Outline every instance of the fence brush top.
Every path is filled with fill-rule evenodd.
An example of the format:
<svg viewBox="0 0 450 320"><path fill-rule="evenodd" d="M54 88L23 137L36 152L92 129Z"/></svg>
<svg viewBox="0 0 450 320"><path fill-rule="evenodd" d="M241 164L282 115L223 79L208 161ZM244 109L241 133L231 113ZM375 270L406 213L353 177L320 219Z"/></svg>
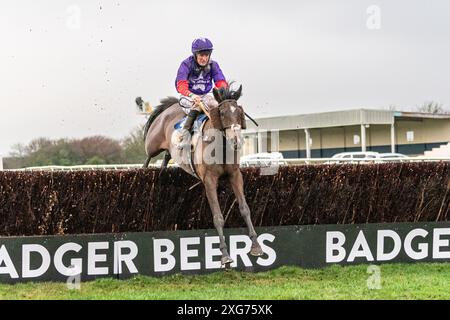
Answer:
<svg viewBox="0 0 450 320"><path fill-rule="evenodd" d="M213 228L203 186L194 186L198 181L177 167L164 170L153 168L149 169L66 171L0 171L0 235L38 235L166 230L181 229ZM259 168L242 169L247 199L255 226L309 224L330 224L384 222L447 221L450 209L450 164L446 162L398 163L351 165L282 166L272 175L262 175ZM219 185L219 200L229 227L244 227L231 189L225 182Z"/></svg>

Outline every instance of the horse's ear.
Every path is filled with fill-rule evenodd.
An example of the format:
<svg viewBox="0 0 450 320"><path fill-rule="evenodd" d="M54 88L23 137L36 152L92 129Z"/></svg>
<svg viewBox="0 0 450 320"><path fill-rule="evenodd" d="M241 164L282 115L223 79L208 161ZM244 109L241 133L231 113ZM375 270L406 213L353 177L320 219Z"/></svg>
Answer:
<svg viewBox="0 0 450 320"><path fill-rule="evenodd" d="M235 93L234 91L233 98L234 100L238 100L240 97L242 93L242 86L241 84L239 88Z"/></svg>
<svg viewBox="0 0 450 320"><path fill-rule="evenodd" d="M213 88L213 93L214 97L219 104L222 100L221 97L220 92L217 88Z"/></svg>

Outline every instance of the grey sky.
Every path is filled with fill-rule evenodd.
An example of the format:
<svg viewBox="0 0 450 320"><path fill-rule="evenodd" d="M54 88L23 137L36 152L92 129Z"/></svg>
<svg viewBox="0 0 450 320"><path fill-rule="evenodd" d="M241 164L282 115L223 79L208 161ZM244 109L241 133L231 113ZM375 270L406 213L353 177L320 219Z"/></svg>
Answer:
<svg viewBox="0 0 450 320"><path fill-rule="evenodd" d="M0 0L0 155L6 156L14 142L27 143L35 137L81 137L98 134L121 138L145 119L135 114L134 99L139 94L155 106L162 97L176 94L174 80L179 63L189 55L192 39L201 35L210 38L216 47L212 58L219 62L227 78L243 84L242 102L248 113L256 117L360 108L382 108L391 105L408 108L414 107L428 100L438 101L450 108L449 72L450 68L450 2L445 0L421 1L392 0L378 1L353 0L345 1L133 1L76 1L18 1ZM366 22L371 16L366 9L372 5L380 7L380 29L369 29Z"/></svg>

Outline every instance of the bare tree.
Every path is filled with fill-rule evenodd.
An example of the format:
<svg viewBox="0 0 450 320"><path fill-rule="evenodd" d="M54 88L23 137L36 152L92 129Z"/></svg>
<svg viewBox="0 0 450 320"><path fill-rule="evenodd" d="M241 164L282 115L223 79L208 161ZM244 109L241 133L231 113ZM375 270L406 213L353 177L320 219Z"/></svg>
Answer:
<svg viewBox="0 0 450 320"><path fill-rule="evenodd" d="M450 114L450 111L446 110L443 106L443 104L437 102L431 101L427 101L429 102L426 102L416 108L416 111L424 113L439 114Z"/></svg>
<svg viewBox="0 0 450 320"><path fill-rule="evenodd" d="M11 146L11 151L9 152L9 156L12 157L21 158L26 156L27 154L25 145L21 143L17 143Z"/></svg>
<svg viewBox="0 0 450 320"><path fill-rule="evenodd" d="M48 138L44 137L34 138L24 149L26 155L30 155L31 154L47 147L49 147L55 144L55 142Z"/></svg>
<svg viewBox="0 0 450 320"><path fill-rule="evenodd" d="M392 104L387 107L385 107L383 108L389 111L400 111L398 106L392 105Z"/></svg>
<svg viewBox="0 0 450 320"><path fill-rule="evenodd" d="M79 156L81 162L85 162L95 156L102 159L107 163L115 163L120 162L120 160L122 149L118 141L114 139L102 136L92 136L80 139L76 139L69 142L70 146L70 150L75 154Z"/></svg>

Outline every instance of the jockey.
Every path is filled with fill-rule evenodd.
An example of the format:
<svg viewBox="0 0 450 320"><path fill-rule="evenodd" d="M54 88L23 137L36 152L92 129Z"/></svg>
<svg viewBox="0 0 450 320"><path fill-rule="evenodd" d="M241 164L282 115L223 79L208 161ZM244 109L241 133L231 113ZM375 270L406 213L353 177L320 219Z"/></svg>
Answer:
<svg viewBox="0 0 450 320"><path fill-rule="evenodd" d="M178 147L181 148L190 145L190 131L197 116L201 113L201 109L198 104L201 100L207 110L218 105L217 102L211 93L214 81L215 88L228 87L228 84L217 62L210 59L211 54L213 50L213 45L209 39L203 38L198 38L193 41L192 46L192 55L183 61L179 67L176 79L176 89L181 95L179 103L188 116L183 127L179 132L177 141L179 141Z"/></svg>

